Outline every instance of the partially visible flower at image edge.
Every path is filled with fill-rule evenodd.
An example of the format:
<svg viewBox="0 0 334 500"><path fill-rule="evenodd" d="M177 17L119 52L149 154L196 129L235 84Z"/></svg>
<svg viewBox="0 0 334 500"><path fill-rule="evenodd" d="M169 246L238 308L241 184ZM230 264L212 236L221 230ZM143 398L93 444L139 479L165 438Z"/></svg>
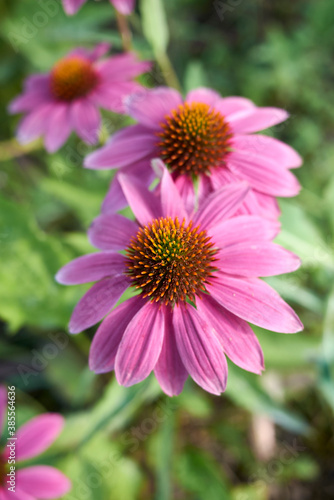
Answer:
<svg viewBox="0 0 334 500"><path fill-rule="evenodd" d="M298 181L289 169L301 166L302 160L295 150L283 142L271 137L253 133L266 129L287 120L288 114L284 109L269 107L258 107L248 99L234 96L222 97L216 92L208 88L198 88L189 92L185 99L174 89L163 87L153 89L145 89L128 97L125 102L126 112L139 123L129 126L111 136L107 144L87 156L84 163L87 168L98 169L118 169L143 179L147 179L147 186L151 181L150 159L159 158L165 162L171 173L186 204L193 208L196 202L196 190L193 180L198 178L198 196L200 200L215 190L227 184L241 180L246 180L252 188L239 212L245 214L249 213L276 218L279 214L276 197L290 197L298 194L300 187ZM126 202L120 188L117 173L102 207L103 212L117 211L125 206Z"/></svg>
<svg viewBox="0 0 334 500"><path fill-rule="evenodd" d="M81 139L88 143L93 144L97 142L101 121L99 108L121 113L125 112L123 101L125 97L143 88L132 79L150 69L151 63L144 61L138 61L134 53L119 54L109 57L102 58L110 48L110 44L100 43L91 52L83 48L76 48L55 64L49 73L32 75L26 79L23 93L12 101L9 106L9 113L25 113L19 125L17 132L17 138L20 143L25 144L43 135L47 152L53 152L60 148L68 138L71 132L75 131Z"/></svg>
<svg viewBox="0 0 334 500"><path fill-rule="evenodd" d="M43 500L60 498L71 490L71 482L64 474L57 469L53 467L45 465L34 465L16 469L15 474L15 493L8 491L9 471L8 457L11 450L6 446L0 455L0 496L1 500ZM46 450L57 439L63 428L64 424L64 420L61 415L54 413L46 413L33 418L18 429L15 435L16 439L15 444L15 457L16 463L20 463L26 460L36 457ZM7 415L7 390L4 386L0 386L0 433L4 425Z"/></svg>
<svg viewBox="0 0 334 500"><path fill-rule="evenodd" d="M125 15L129 15L134 9L135 4L135 0L110 0L110 2L121 14ZM87 0L62 0L65 12L69 15L75 14L79 9Z"/></svg>
<svg viewBox="0 0 334 500"><path fill-rule="evenodd" d="M138 223L117 214L102 214L93 223L89 231L90 242L102 251L77 258L62 268L56 276L57 282L69 285L96 282L75 307L69 327L71 333L78 333L105 318L98 329L91 346L89 364L94 372L103 373L115 370L117 380L121 385L130 386L144 380L153 370L164 392L171 396L181 392L188 373L204 390L217 395L226 390L227 366L225 355L242 368L259 374L264 369L262 350L256 337L247 322L274 331L289 333L300 331L303 327L298 317L272 288L257 277L275 275L293 271L299 267L300 261L295 255L271 241L279 231L279 222L251 215L233 216L243 202L250 187L244 182L231 184L208 196L196 212L189 214L169 173L160 160L155 160L154 167L161 180L159 196L145 189L140 182L121 174L120 181L126 197ZM122 295L130 286L139 294L112 309ZM126 255L119 254L120 250L126 250Z"/></svg>

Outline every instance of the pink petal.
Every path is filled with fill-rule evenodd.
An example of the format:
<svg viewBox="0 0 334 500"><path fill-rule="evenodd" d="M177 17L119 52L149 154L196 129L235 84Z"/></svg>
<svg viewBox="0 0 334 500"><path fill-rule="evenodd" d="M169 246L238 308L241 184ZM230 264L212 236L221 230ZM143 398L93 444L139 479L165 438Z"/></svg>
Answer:
<svg viewBox="0 0 334 500"><path fill-rule="evenodd" d="M72 485L68 478L58 470L52 467L40 465L41 466L34 466L25 468L17 471L17 481L18 487L28 494L41 500L54 499L61 497L70 491Z"/></svg>
<svg viewBox="0 0 334 500"><path fill-rule="evenodd" d="M124 15L129 15L134 9L135 4L135 0L110 0L111 2L118 11Z"/></svg>
<svg viewBox="0 0 334 500"><path fill-rule="evenodd" d="M256 195L257 202L260 208L261 212L261 214L265 217L271 218L273 219L277 219L281 214L280 208L277 200L275 197L268 195L259 191L253 191Z"/></svg>
<svg viewBox="0 0 334 500"><path fill-rule="evenodd" d="M160 194L162 214L165 217L170 217L172 218L179 217L181 221L183 218L187 219L187 214L182 200L178 190L176 186L163 161L159 159L154 159L156 160L152 160L152 165L153 169L159 178L161 178L160 187Z"/></svg>
<svg viewBox="0 0 334 500"><path fill-rule="evenodd" d="M124 250L129 244L132 237L136 236L139 228L135 222L118 214L102 214L95 219L88 231L88 236L92 245L102 250Z"/></svg>
<svg viewBox="0 0 334 500"><path fill-rule="evenodd" d="M119 174L119 181L129 205L140 224L144 226L153 220L163 216L160 200L137 180L123 174Z"/></svg>
<svg viewBox="0 0 334 500"><path fill-rule="evenodd" d="M174 179L175 186L176 186L182 200L187 213L190 214L194 212L196 204L196 194L195 194L193 182L191 178L185 175L180 175Z"/></svg>
<svg viewBox="0 0 334 500"><path fill-rule="evenodd" d="M116 356L115 369L116 377L119 383L127 387L140 382L147 377L154 368L159 357L161 351L165 330L163 309L156 303L147 302L132 319L125 331Z"/></svg>
<svg viewBox="0 0 334 500"><path fill-rule="evenodd" d="M289 305L283 301L277 292L273 290L270 286L260 279L242 278L234 277L221 273L215 273L214 285L208 285L207 289L214 299L231 312L243 319L263 328L273 331L285 333L294 333L302 330L303 326L298 317Z"/></svg>
<svg viewBox="0 0 334 500"><path fill-rule="evenodd" d="M213 226L216 225L234 214L242 203L249 190L248 184L244 182L240 182L238 183L230 184L209 195L207 199L200 207L194 218L194 226L201 225L203 229L208 229Z"/></svg>
<svg viewBox="0 0 334 500"><path fill-rule="evenodd" d="M49 85L50 77L49 73L45 74L46 73L42 73L38 74L34 74L27 77L24 82L24 88L26 92L28 92L33 91L31 92L38 91L43 92L46 88L49 89Z"/></svg>
<svg viewBox="0 0 334 500"><path fill-rule="evenodd" d="M254 188L261 192L274 196L288 197L297 195L300 189L300 186L295 176L287 169L278 169L275 163L270 159L247 153L240 151L230 152L228 163L230 169L237 172Z"/></svg>
<svg viewBox="0 0 334 500"><path fill-rule="evenodd" d="M112 181L108 192L103 202L101 209L102 213L114 213L128 206L128 203L125 197L118 178L118 173L117 173ZM154 173L149 160L146 160L137 162L133 165L132 165L121 170L125 175L140 179L141 183L148 188L152 183L155 177Z"/></svg>
<svg viewBox="0 0 334 500"><path fill-rule="evenodd" d="M109 82L106 77L102 82L92 93L90 97L94 104L108 110L118 113L126 113L125 102L124 104L125 98L134 93L142 91L142 86L137 83L138 82L126 81L115 82L113 81Z"/></svg>
<svg viewBox="0 0 334 500"><path fill-rule="evenodd" d="M286 273L294 271L300 267L300 259L295 255L277 244L269 242L261 242L253 239L253 241L238 243L222 249L219 253L219 263L218 267L225 273L250 277L257 277L272 276Z"/></svg>
<svg viewBox="0 0 334 500"><path fill-rule="evenodd" d="M196 309L191 306L181 303L173 309L173 321L178 351L186 369L195 382L208 392L218 395L225 391L227 376L227 365L222 346L217 337L213 326L206 322Z"/></svg>
<svg viewBox="0 0 334 500"><path fill-rule="evenodd" d="M215 105L221 98L219 94L213 90L203 87L201 87L194 90L191 90L187 95L185 101L188 103L203 103L207 104L211 107L215 107Z"/></svg>
<svg viewBox="0 0 334 500"><path fill-rule="evenodd" d="M245 111L247 112L252 111L256 109L256 107L252 101L243 97L238 97L233 96L229 97L223 98L215 104L215 110L220 112L224 116L228 117L232 115L241 111Z"/></svg>
<svg viewBox="0 0 334 500"><path fill-rule="evenodd" d="M237 150L241 150L265 157L269 158L275 162L279 167L290 168L298 168L302 163L302 158L292 147L274 138L263 135L257 134L255 135L239 135L233 137L233 148Z"/></svg>
<svg viewBox="0 0 334 500"><path fill-rule="evenodd" d="M23 118L19 124L17 132L17 137L18 141L22 144L26 144L39 137L45 133L49 119L50 115L54 109L54 103L49 102L40 106L35 110L31 112Z"/></svg>
<svg viewBox="0 0 334 500"><path fill-rule="evenodd" d="M170 308L166 306L165 311L165 334L161 352L158 360L155 366L154 373L163 391L170 397L181 393L185 382L188 376L188 372L185 368L178 351L173 323L173 314Z"/></svg>
<svg viewBox="0 0 334 500"><path fill-rule="evenodd" d="M92 341L89 357L89 366L91 370L97 373L105 373L114 369L115 360L118 348L124 333L129 323L141 308L145 305L146 301L139 296L136 296L124 302L115 308L103 321L99 327Z"/></svg>
<svg viewBox="0 0 334 500"><path fill-rule="evenodd" d="M228 121L233 132L237 134L242 134L256 132L266 129L284 121L290 116L285 110L272 107L260 107L262 108L257 108L246 111L241 111L229 116Z"/></svg>
<svg viewBox="0 0 334 500"><path fill-rule="evenodd" d="M87 0L63 0L63 4L66 14L71 15L75 14L79 9L86 1Z"/></svg>
<svg viewBox="0 0 334 500"><path fill-rule="evenodd" d="M252 242L257 241L259 242L272 240L278 234L280 227L280 223L275 220L266 219L262 217L249 215L244 215L240 216L236 216L224 221L218 225L213 227L209 232L216 246L223 248L240 243Z"/></svg>
<svg viewBox="0 0 334 500"><path fill-rule="evenodd" d="M69 325L69 329L70 333L78 333L92 326L98 322L109 312L119 299L129 285L129 281L125 275L116 275L115 277L102 280L93 285L87 293L83 296L74 309Z"/></svg>
<svg viewBox="0 0 334 500"><path fill-rule="evenodd" d="M90 53L89 57L91 61L95 61L107 54L111 47L111 44L107 42L101 42L97 44Z"/></svg>
<svg viewBox="0 0 334 500"><path fill-rule="evenodd" d="M258 341L254 333L248 324L218 304L213 298L208 295L203 295L201 300L197 301L197 308L199 312L206 320L209 324L213 325L225 353L234 363L244 369L254 373L260 374L264 368L264 363L262 350Z"/></svg>
<svg viewBox="0 0 334 500"><path fill-rule="evenodd" d="M113 276L117 274L121 274L125 269L125 260L123 256L119 254L110 252L100 252L82 256L70 262L59 271L56 276L56 280L60 283L66 285L72 285L92 282L97 281L103 278Z"/></svg>
<svg viewBox="0 0 334 500"><path fill-rule="evenodd" d="M160 129L160 125L165 121L167 115L170 115L171 111L177 108L182 102L181 95L176 90L165 87L160 87L152 90L144 90L127 98L125 102L127 111L127 113L141 124L153 129Z"/></svg>
<svg viewBox="0 0 334 500"><path fill-rule="evenodd" d="M15 492L7 490L8 489L2 491L0 487L0 500L35 500L35 498L30 495L26 493L16 485L15 490Z"/></svg>
<svg viewBox="0 0 334 500"><path fill-rule="evenodd" d="M91 144L95 144L98 139L98 135L100 127L100 116L99 112L94 104L87 99L81 99L73 102L71 106L71 118L72 124L76 132L81 139L87 143Z"/></svg>
<svg viewBox="0 0 334 500"><path fill-rule="evenodd" d="M0 438L5 419L5 417L7 414L7 397L8 399L7 392L7 388L4 386L0 385Z"/></svg>
<svg viewBox="0 0 334 500"><path fill-rule="evenodd" d="M105 168L109 169L114 168L121 168L141 160L145 157L148 157L154 153L156 146L157 138L148 132L141 126L135 125L126 128L112 136L107 145L97 150L90 154L85 158L84 165L87 168L91 168L96 169Z"/></svg>
<svg viewBox="0 0 334 500"><path fill-rule="evenodd" d="M26 112L30 112L40 106L50 102L50 93L47 84L44 90L38 89L34 89L20 95L10 102L8 109L9 113L13 114L18 113Z"/></svg>
<svg viewBox="0 0 334 500"><path fill-rule="evenodd" d="M111 81L118 82L122 82L126 80L129 80L151 69L151 63L147 61L139 61L135 53L133 52L126 52L128 53L119 54L99 62L96 66L99 72L103 78L107 78L110 83Z"/></svg>
<svg viewBox="0 0 334 500"><path fill-rule="evenodd" d="M49 117L45 134L45 146L47 151L51 153L54 152L60 148L68 138L71 132L71 128L69 112L69 108L67 104L61 103L57 103Z"/></svg>
<svg viewBox="0 0 334 500"><path fill-rule="evenodd" d="M64 426L64 418L58 414L46 413L33 418L21 427L19 429L16 434L17 439L16 448L16 460L21 461L29 459L39 455L51 446L61 432Z"/></svg>

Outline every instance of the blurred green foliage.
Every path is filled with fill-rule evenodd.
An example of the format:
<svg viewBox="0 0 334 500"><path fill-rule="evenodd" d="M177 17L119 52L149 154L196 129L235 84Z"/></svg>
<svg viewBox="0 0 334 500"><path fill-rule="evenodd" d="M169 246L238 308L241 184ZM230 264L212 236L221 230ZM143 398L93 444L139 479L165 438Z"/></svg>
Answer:
<svg viewBox="0 0 334 500"><path fill-rule="evenodd" d="M5 1L1 4L0 123L0 253L1 379L18 387L20 423L41 411L59 411L68 418L64 434L45 456L44 463L56 464L71 477L74 487L66 499L113 500L157 499L230 500L334 499L333 473L334 349L333 233L334 227L334 193L332 124L334 116L333 61L334 40L332 34L334 10L331 1L294 0L252 1L142 0L130 21L134 48L143 57L159 61L144 82L150 86L163 84L165 77L175 78L165 51L165 47L184 90L207 84L225 95L243 95L262 105L283 107L292 114L289 120L271 132L297 149L304 158L304 166L296 173L304 189L296 199L281 201L283 230L277 240L303 257L303 267L294 274L268 280L299 313L306 327L304 332L291 337L255 329L264 350L267 370L261 378L230 365L228 388L223 398L211 397L188 380L184 393L173 400L163 396L154 378L130 389L119 388L112 374L97 377L87 369L87 355L94 330L69 338L65 330L70 314L86 287L62 287L54 282L54 273L72 258L92 250L84 232L97 214L111 178L111 172L93 172L82 168L82 159L90 149L74 137L55 155L47 155L39 142L22 149L13 139L18 118L7 116L6 104L20 92L24 78L31 73L48 70L56 60L77 45L91 46L100 40L112 42L115 52L122 49L113 11L108 1L88 2L75 17L66 17L58 1L53 1L54 12L38 18L48 0ZM124 119L104 112L105 127L100 141L128 122ZM263 418L275 436L266 436ZM265 438L265 453L259 451L260 440Z"/></svg>

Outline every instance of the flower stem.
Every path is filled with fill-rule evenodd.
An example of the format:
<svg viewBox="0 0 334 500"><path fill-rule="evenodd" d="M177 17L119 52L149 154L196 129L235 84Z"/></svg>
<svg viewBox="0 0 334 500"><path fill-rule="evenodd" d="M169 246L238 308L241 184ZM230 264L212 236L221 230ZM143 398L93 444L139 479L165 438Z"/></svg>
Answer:
<svg viewBox="0 0 334 500"><path fill-rule="evenodd" d="M181 92L181 85L174 69L168 56L165 52L158 52L160 53L156 53L156 59L162 71L164 79L168 85L169 86L176 89Z"/></svg>
<svg viewBox="0 0 334 500"><path fill-rule="evenodd" d="M121 36L123 48L126 52L131 50L131 41L132 37L131 32L129 28L128 21L126 16L116 11L116 16L118 28L119 32Z"/></svg>

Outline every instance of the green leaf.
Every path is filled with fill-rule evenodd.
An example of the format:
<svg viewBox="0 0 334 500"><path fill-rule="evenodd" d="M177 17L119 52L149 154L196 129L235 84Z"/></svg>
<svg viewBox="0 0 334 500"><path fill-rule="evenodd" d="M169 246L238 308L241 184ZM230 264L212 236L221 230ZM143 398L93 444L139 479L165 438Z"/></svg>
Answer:
<svg viewBox="0 0 334 500"><path fill-rule="evenodd" d="M152 47L155 54L166 53L169 39L169 33L165 11L162 0L141 0L140 7L141 11L143 31L146 38Z"/></svg>

